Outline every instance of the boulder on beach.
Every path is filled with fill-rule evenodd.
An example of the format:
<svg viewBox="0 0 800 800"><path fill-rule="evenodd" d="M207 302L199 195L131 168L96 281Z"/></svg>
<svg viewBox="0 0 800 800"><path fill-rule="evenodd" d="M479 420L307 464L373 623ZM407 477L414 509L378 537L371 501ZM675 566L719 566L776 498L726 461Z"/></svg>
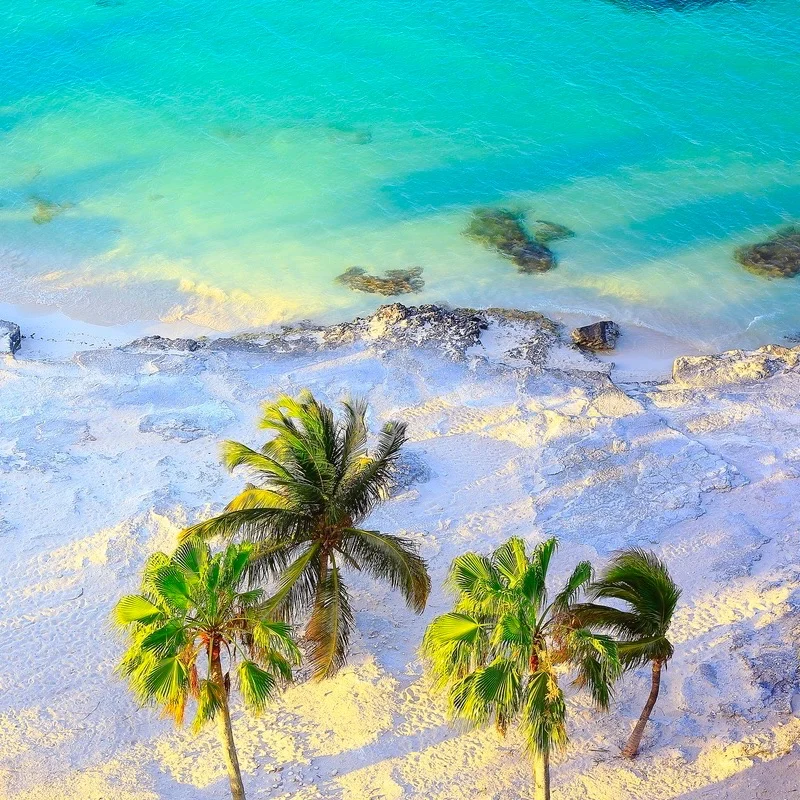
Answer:
<svg viewBox="0 0 800 800"><path fill-rule="evenodd" d="M0 320L0 355L13 355L21 348L21 332L19 326L15 323L3 320Z"/></svg>
<svg viewBox="0 0 800 800"><path fill-rule="evenodd" d="M389 296L419 292L424 286L421 267L388 270L383 277L369 274L361 267L354 266L350 268L336 278L337 282L346 286L353 290L358 291Z"/></svg>
<svg viewBox="0 0 800 800"><path fill-rule="evenodd" d="M522 273L544 272L555 266L555 257L548 247L538 241L526 229L523 223L522 215L506 209L481 208L473 211L471 220L464 232L465 236L487 247L495 250L501 255L511 260Z"/></svg>
<svg viewBox="0 0 800 800"><path fill-rule="evenodd" d="M773 236L762 242L738 248L734 254L734 259L749 271L760 276L789 278L800 274L800 226L795 225L780 229Z"/></svg>
<svg viewBox="0 0 800 800"><path fill-rule="evenodd" d="M609 351L614 349L620 333L618 325L612 321L606 320L577 328L572 331L572 339L576 346L583 349L594 351Z"/></svg>

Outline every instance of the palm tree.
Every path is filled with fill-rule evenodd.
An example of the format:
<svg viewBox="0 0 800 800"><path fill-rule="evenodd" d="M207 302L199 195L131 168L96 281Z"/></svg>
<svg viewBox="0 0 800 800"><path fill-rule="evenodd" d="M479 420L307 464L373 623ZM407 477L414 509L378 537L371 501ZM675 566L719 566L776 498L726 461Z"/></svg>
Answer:
<svg viewBox="0 0 800 800"><path fill-rule="evenodd" d="M565 700L558 681L562 666L573 669L577 686L587 686L596 705L604 710L610 702L612 685L620 670L614 641L576 624L570 609L593 574L589 562L578 563L561 591L549 601L546 584L549 566L558 543L552 538L537 545L529 555L523 539L511 538L488 557L469 552L454 559L447 582L457 595L453 611L436 618L425 633L421 652L431 668L437 690L447 690L451 715L478 726L493 720L502 734L517 719L533 761L539 800L550 799L549 761L551 752L564 747L567 741Z"/></svg>
<svg viewBox="0 0 800 800"><path fill-rule="evenodd" d="M373 453L367 451L366 405L363 401L343 402L343 414L337 421L331 409L317 401L308 391L295 398L284 396L264 407L260 427L276 434L259 451L229 440L224 446L224 462L231 471L240 465L249 468L260 485L250 484L228 504L223 514L188 529L183 535L238 537L257 543L256 554L249 567L250 581L275 586L270 608L275 618L290 621L310 611L306 634L309 660L317 679L330 676L345 663L353 620L348 591L341 570L363 571L401 591L408 606L419 614L424 610L431 586L426 566L411 540L360 527L375 507L387 497L394 481L396 460L406 439L406 425L390 421L383 426Z"/></svg>
<svg viewBox="0 0 800 800"><path fill-rule="evenodd" d="M669 628L681 591L670 576L667 566L654 553L638 548L630 548L617 553L598 580L588 588L588 594L592 599L615 600L625 604L623 609L596 603L583 604L574 610L582 623L596 629L610 632L618 641L618 651L623 669L629 670L651 663L651 688L646 704L622 752L625 757L634 758L638 753L643 733L659 694L662 669L673 656L674 648L668 637Z"/></svg>
<svg viewBox="0 0 800 800"><path fill-rule="evenodd" d="M160 552L153 555L144 568L140 594L124 596L113 610L116 623L127 631L130 644L118 668L142 704L162 705L165 713L181 725L189 698L196 700L194 731L216 718L223 747L233 800L244 800L245 796L232 729L229 704L231 673L235 667L238 686L246 707L255 714L261 712L279 688L292 677L292 665L299 662L299 653L286 623L271 620L264 609L265 596L261 590L241 591L242 580L252 554L252 545L229 545L223 552L213 555L206 544L196 539L182 542L172 557Z"/></svg>

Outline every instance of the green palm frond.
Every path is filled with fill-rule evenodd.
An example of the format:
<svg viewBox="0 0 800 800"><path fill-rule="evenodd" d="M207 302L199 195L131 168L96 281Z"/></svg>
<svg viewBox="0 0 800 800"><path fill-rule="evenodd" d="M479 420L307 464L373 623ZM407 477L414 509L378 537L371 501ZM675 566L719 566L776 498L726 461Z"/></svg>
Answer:
<svg viewBox="0 0 800 800"><path fill-rule="evenodd" d="M620 642L618 644L619 658L625 670L635 669L653 661L658 661L665 664L674 656L674 647L666 637L660 636Z"/></svg>
<svg viewBox="0 0 800 800"><path fill-rule="evenodd" d="M289 503L285 495L275 491L254 486L250 485L230 501L225 508L225 512L237 511L251 509L262 509L273 508L287 510L289 509Z"/></svg>
<svg viewBox="0 0 800 800"><path fill-rule="evenodd" d="M322 543L316 542L311 545L287 567L281 573L277 588L270 599L265 602L264 607L267 612L286 620L294 619L316 600L320 589L320 568Z"/></svg>
<svg viewBox="0 0 800 800"><path fill-rule="evenodd" d="M490 559L473 552L469 552L454 558L447 580L447 585L457 591L461 602L471 604L477 607L486 602L490 602L503 588Z"/></svg>
<svg viewBox="0 0 800 800"><path fill-rule="evenodd" d="M307 638L310 644L308 658L316 679L328 677L334 673L345 663L350 634L354 623L347 590L342 582L339 570L332 559L332 564L325 578L319 585L316 600L306 632Z"/></svg>
<svg viewBox="0 0 800 800"><path fill-rule="evenodd" d="M272 507L268 508L248 508L232 510L210 519L196 524L182 531L181 539L196 537L206 540L217 537L229 540L240 534L245 540L256 541L273 539L279 535L290 536L302 529L304 521L288 509Z"/></svg>
<svg viewBox="0 0 800 800"><path fill-rule="evenodd" d="M562 749L567 745L566 716L566 707L563 694L554 675L547 670L539 670L532 674L526 687L522 703L521 726L527 747L531 753L544 753Z"/></svg>
<svg viewBox="0 0 800 800"><path fill-rule="evenodd" d="M192 729L195 732L199 732L207 723L211 722L222 709L224 701L224 687L221 687L213 681L209 680L202 680L199 685L198 692L197 708L193 722Z"/></svg>
<svg viewBox="0 0 800 800"><path fill-rule="evenodd" d="M359 564L360 568L379 580L384 580L393 588L400 591L408 604L417 614L424 610L431 588L430 580L425 563L418 553L417 548L411 540L375 531L355 529L345 529L337 549Z"/></svg>
<svg viewBox="0 0 800 800"><path fill-rule="evenodd" d="M476 726L493 720L502 732L513 722L518 721L530 752L539 756L564 746L567 740L564 697L558 682L562 666L572 670L577 685L588 688L598 708L606 708L621 667L616 642L608 636L578 626L573 610L593 576L589 562L579 562L551 605L547 606L547 574L558 543L550 538L529 551L522 539L512 537L487 557L473 552L454 558L447 583L455 595L454 610L433 620L423 638L421 653L434 681L434 689L447 691L451 715Z"/></svg>
<svg viewBox="0 0 800 800"><path fill-rule="evenodd" d="M189 674L188 669L179 656L171 656L164 658L158 659L152 667L143 678L142 688L145 695L160 703L170 704L175 702L188 693L189 685Z"/></svg>
<svg viewBox="0 0 800 800"><path fill-rule="evenodd" d="M582 604L576 607L575 612L581 623L598 630L608 631L618 639L620 658L625 668L630 669L652 661L666 662L672 657L673 649L667 637L669 629L681 592L671 577L666 564L653 553L639 548L631 548L616 553L603 573L589 589L589 595L596 600L611 600L622 604L622 608L595 602Z"/></svg>
<svg viewBox="0 0 800 800"><path fill-rule="evenodd" d="M568 579L566 584L554 599L553 606L553 610L559 614L569 614L572 607L575 603L578 596L581 592L591 580L593 576L593 571L591 563L587 561L582 561L577 565Z"/></svg>
<svg viewBox="0 0 800 800"><path fill-rule="evenodd" d="M253 661L247 660L241 660L238 666L238 672L239 688L246 706L252 713L257 715L263 711L273 696L276 686L276 681L274 676Z"/></svg>
<svg viewBox="0 0 800 800"><path fill-rule="evenodd" d="M222 445L223 462L229 470L244 469L251 480L221 514L187 528L181 535L182 539L249 541L257 546L247 563L247 579L251 586L261 586L273 596L264 603L264 612L288 621L310 612L318 650L337 653L323 671L328 675L343 662L351 616L341 570L364 571L402 593L407 605L419 614L424 608L431 590L426 564L412 541L375 531L361 530L361 524L379 503L387 499L394 481L398 456L407 438L406 425L392 420L383 426L372 449L368 448L367 405L362 399L345 401L340 416L305 390L296 397L281 395L263 407L259 426L271 436L258 450L233 440ZM339 561L335 576L340 588L332 595L328 567L334 557ZM330 635L334 638L324 643L322 637ZM168 601L177 602L172 591Z"/></svg>
<svg viewBox="0 0 800 800"><path fill-rule="evenodd" d="M114 620L117 625L123 627L133 623L147 625L165 620L166 616L160 608L148 599L140 595L129 595L122 598L115 607L114 614Z"/></svg>
<svg viewBox="0 0 800 800"><path fill-rule="evenodd" d="M506 578L509 585L513 587L523 580L529 566L529 562L524 541L517 537L512 537L492 554L491 562L497 571Z"/></svg>
<svg viewBox="0 0 800 800"><path fill-rule="evenodd" d="M239 442L231 441L225 441L222 447L222 457L223 463L228 470L232 471L241 466L246 467L261 477L268 480L280 479L289 482L295 480L297 476L288 471L286 467L264 453L260 453Z"/></svg>
<svg viewBox="0 0 800 800"><path fill-rule="evenodd" d="M116 623L127 631L129 645L119 664L118 671L129 683L140 702L158 704L179 723L182 719L187 703L194 699L198 702L193 726L198 729L224 708L227 715L228 692L224 674L232 670L237 659L246 665L238 671L243 698L252 711L260 711L280 686L292 679L292 666L299 661L299 652L288 625L270 619L265 610L264 593L261 589L241 590L255 548L249 544L230 544L221 552L213 554L207 544L197 539L187 539L171 557L161 553L147 561L145 584L152 596L130 595L122 598L113 610Z"/></svg>

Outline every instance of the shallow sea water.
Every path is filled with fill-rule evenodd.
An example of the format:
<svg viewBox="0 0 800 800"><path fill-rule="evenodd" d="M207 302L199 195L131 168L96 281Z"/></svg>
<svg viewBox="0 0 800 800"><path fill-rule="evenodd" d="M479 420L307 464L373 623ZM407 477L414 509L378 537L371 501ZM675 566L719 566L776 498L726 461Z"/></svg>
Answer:
<svg viewBox="0 0 800 800"><path fill-rule="evenodd" d="M796 0L514 0L468 3L457 0L305 0L301 3L179 0L3 0L0 11L0 273L0 302L50 304L79 319L112 323L137 319L188 320L222 330L308 318L335 320L370 310L386 299L337 285L333 278L355 264L373 272L422 266L425 289L400 300L481 306L504 305L634 322L710 348L764 343L800 331L800 279L768 280L746 273L732 258L733 249L800 218L800 11ZM461 236L472 208L489 204L567 225L577 236L553 245L559 265L546 274L519 275L512 264Z"/></svg>

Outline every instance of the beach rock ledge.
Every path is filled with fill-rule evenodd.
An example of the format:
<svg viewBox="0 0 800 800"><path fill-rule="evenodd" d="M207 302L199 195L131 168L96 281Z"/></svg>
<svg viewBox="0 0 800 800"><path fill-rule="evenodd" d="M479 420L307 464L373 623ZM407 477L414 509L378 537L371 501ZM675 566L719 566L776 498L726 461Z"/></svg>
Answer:
<svg viewBox="0 0 800 800"><path fill-rule="evenodd" d="M21 348L21 332L19 326L15 323L3 320L0 320L0 354L4 355L9 354L13 355Z"/></svg>

